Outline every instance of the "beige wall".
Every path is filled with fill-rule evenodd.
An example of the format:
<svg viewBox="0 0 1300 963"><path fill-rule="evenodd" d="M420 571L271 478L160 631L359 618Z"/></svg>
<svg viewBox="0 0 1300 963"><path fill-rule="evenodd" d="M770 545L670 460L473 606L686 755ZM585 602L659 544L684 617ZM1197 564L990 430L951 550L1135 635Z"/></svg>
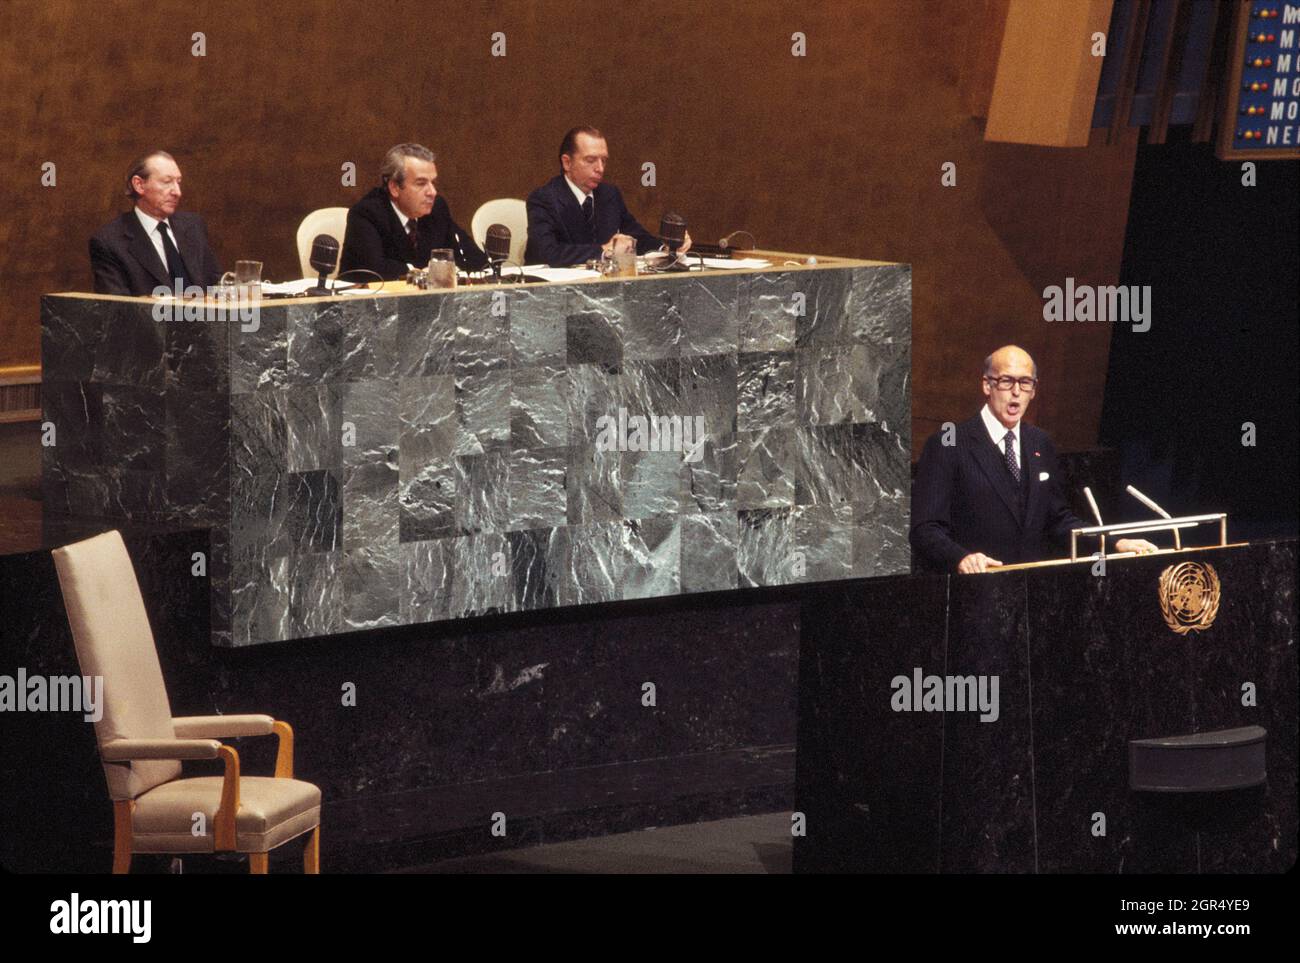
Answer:
<svg viewBox="0 0 1300 963"><path fill-rule="evenodd" d="M1101 326L1049 326L1041 320L1041 289L1068 276L1099 283L1117 278L1136 141L1069 151L984 143L975 105L987 94L998 0L924 3L878 0L808 4L725 0L647 4L291 2L11 0L0 5L0 180L7 188L0 228L0 365L39 360L38 298L45 291L90 288L86 238L126 206L119 187L127 162L147 147L161 146L176 155L185 173L185 207L205 216L222 262L257 256L273 278L297 274L293 235L301 216L315 207L350 204L372 185L383 150L400 140L421 140L439 153L440 187L465 227L478 203L497 196L520 196L553 174L559 137L572 123L593 123L609 134L612 178L648 227L668 205L687 214L694 238L712 240L743 225L770 247L911 262L914 267L914 431L920 441L942 421L974 413L979 361L990 347L1015 339L1037 354L1045 383L1035 417L1067 450L1095 441L1110 332ZM340 166L350 160L359 168L356 188L340 186ZM640 187L640 164L657 164L658 187ZM41 164L57 164L58 187L40 187ZM940 165L957 163L957 187L940 187ZM492 32L506 32L507 57L490 56ZM790 55L795 30L807 35L807 57ZM207 57L191 56L191 34L206 34Z"/></svg>

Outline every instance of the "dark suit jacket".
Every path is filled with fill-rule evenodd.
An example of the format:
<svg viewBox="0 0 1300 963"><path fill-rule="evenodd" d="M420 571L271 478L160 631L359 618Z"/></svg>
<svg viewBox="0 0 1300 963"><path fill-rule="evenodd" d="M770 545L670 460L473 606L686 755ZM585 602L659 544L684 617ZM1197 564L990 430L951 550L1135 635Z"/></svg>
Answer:
<svg viewBox="0 0 1300 963"><path fill-rule="evenodd" d="M942 431L932 436L925 445L913 485L910 539L919 568L953 572L964 555L979 551L1006 564L1040 560L1066 553L1070 529L1084 524L1070 509L1060 489L1058 456L1047 433L1031 425L1021 422L1022 480L1018 486L1006 464L1003 452L991 439L979 415L956 426L954 446L942 445Z"/></svg>
<svg viewBox="0 0 1300 963"><path fill-rule="evenodd" d="M398 217L385 186L373 189L349 210L340 264L340 275L352 269L363 268L379 273L385 280L397 280L406 277L408 263L420 268L427 266L430 250L444 248L454 250L457 264L464 270L477 270L486 266L488 260L468 232L462 230L453 220L447 203L441 194L436 197L432 211L417 220L417 239L414 251ZM367 278L359 273L348 281L364 282Z"/></svg>
<svg viewBox="0 0 1300 963"><path fill-rule="evenodd" d="M135 296L150 295L157 286L173 287L173 280L133 208L100 229L89 241L89 247L95 292ZM219 283L222 272L210 245L205 224L197 214L178 211L169 218L174 240L183 262L186 284L208 287Z"/></svg>
<svg viewBox="0 0 1300 963"><path fill-rule="evenodd" d="M527 201L528 237L525 259L526 263L562 266L582 263L600 256L602 247L616 232L636 237L636 252L643 253L661 247L661 241L639 224L626 207L619 189L612 184L602 183L594 190L594 227L589 227L576 198L563 175L558 175L530 194Z"/></svg>

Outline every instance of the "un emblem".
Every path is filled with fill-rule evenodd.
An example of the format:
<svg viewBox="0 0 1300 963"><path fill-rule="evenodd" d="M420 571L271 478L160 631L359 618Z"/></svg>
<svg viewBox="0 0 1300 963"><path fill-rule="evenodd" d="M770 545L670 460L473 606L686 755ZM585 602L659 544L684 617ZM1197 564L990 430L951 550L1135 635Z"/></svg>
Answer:
<svg viewBox="0 0 1300 963"><path fill-rule="evenodd" d="M1212 565L1195 562L1187 562L1167 567L1161 574L1159 584L1160 607L1167 625L1174 632L1181 635L1207 629L1213 624L1218 611L1220 599L1220 581Z"/></svg>

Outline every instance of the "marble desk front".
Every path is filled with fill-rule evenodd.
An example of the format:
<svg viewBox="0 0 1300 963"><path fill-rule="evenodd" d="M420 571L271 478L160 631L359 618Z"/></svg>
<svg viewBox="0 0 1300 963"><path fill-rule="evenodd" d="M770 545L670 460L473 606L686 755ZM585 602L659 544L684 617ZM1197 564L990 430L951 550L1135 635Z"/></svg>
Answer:
<svg viewBox="0 0 1300 963"><path fill-rule="evenodd" d="M42 298L44 417L56 442L44 448L43 491L49 511L211 528L212 642L236 646L494 613L799 582L906 573L908 569L911 291L907 265L825 258L812 267L773 257L773 268L577 282L261 302L252 321L229 312L159 321L153 299L64 294Z"/></svg>

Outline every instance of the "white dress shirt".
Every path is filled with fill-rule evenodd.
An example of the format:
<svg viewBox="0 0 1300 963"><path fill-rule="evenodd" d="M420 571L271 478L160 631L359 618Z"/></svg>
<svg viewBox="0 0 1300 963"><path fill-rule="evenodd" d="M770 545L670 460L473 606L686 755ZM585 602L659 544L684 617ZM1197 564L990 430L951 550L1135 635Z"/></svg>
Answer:
<svg viewBox="0 0 1300 963"><path fill-rule="evenodd" d="M140 207L136 205L135 210L136 215L158 255L161 263L165 271L167 267L167 259L161 233L156 229L160 221L142 211ZM173 228L168 221L168 230L171 235L173 244L177 244L177 251L179 248Z"/></svg>
<svg viewBox="0 0 1300 963"><path fill-rule="evenodd" d="M1006 455L1005 436L1009 430L1013 433L1015 441L1015 454L1018 463L1023 469L1024 463L1020 434L1020 424L1018 420L1014 428L1008 429L997 419L987 404L982 408L981 415L986 429L995 446L1003 456L1004 460Z"/></svg>
<svg viewBox="0 0 1300 963"><path fill-rule="evenodd" d="M565 178L566 183L574 195L580 207L584 202L591 195L583 192L576 184L570 180L566 173Z"/></svg>
<svg viewBox="0 0 1300 963"><path fill-rule="evenodd" d="M399 207L394 203L390 199L390 203L401 224L404 233L409 234L408 223L411 219L401 211Z"/></svg>
<svg viewBox="0 0 1300 963"><path fill-rule="evenodd" d="M397 205L390 198L390 204L398 218L404 233L409 239L410 233L408 225L412 219L403 213ZM415 270L414 265L407 261L408 270Z"/></svg>

